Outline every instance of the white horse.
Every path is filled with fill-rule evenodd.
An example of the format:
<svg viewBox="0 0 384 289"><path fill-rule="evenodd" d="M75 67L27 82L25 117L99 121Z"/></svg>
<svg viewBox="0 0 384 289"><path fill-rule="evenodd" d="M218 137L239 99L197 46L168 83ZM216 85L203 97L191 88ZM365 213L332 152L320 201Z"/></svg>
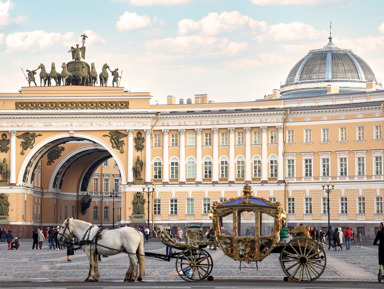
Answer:
<svg viewBox="0 0 384 289"><path fill-rule="evenodd" d="M97 282L100 276L98 268L98 255L108 256L120 253L125 253L129 255L130 265L126 273L124 281L134 282L136 280L141 281L145 274L145 262L144 241L144 237L142 233L131 227L124 227L116 229L100 231L99 227L78 219L69 218L64 221L58 233L60 243L65 244L69 242L74 235L80 242L81 247L88 257L90 265L88 276L85 281L93 282ZM137 278L138 270L139 265L139 275Z"/></svg>

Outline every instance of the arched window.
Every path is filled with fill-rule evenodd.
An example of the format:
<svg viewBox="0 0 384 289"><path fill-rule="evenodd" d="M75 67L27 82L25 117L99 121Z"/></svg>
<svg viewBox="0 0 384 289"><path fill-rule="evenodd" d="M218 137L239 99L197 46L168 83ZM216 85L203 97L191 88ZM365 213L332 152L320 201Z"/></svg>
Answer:
<svg viewBox="0 0 384 289"><path fill-rule="evenodd" d="M261 178L261 161L260 157L256 156L253 159L253 178Z"/></svg>
<svg viewBox="0 0 384 289"><path fill-rule="evenodd" d="M189 159L188 157L187 164L187 178L190 179L194 179L195 177L195 161L191 156Z"/></svg>
<svg viewBox="0 0 384 289"><path fill-rule="evenodd" d="M226 157L222 157L220 160L220 178L228 178L228 159Z"/></svg>
<svg viewBox="0 0 384 289"><path fill-rule="evenodd" d="M212 178L212 162L210 158L208 157L207 156L204 160L204 177L205 179L209 179Z"/></svg>
<svg viewBox="0 0 384 289"><path fill-rule="evenodd" d="M170 179L178 179L179 167L178 159L174 157L170 159Z"/></svg>
<svg viewBox="0 0 384 289"><path fill-rule="evenodd" d="M270 157L270 177L273 178L277 178L277 157L273 155L273 156Z"/></svg>
<svg viewBox="0 0 384 289"><path fill-rule="evenodd" d="M153 178L157 180L162 179L162 162L160 158L155 158L153 164Z"/></svg>
<svg viewBox="0 0 384 289"><path fill-rule="evenodd" d="M237 158L236 167L237 174L237 178L244 178L244 158L240 156L240 157Z"/></svg>

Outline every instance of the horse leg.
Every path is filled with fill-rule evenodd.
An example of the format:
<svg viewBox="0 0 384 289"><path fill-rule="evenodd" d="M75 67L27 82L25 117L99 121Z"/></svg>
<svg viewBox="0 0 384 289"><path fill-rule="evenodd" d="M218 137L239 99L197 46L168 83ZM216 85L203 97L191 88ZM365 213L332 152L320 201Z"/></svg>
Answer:
<svg viewBox="0 0 384 289"><path fill-rule="evenodd" d="M98 264L96 264L97 260L97 258L96 254L92 252L87 253L90 265L88 277L84 280L87 282L96 282L98 281L98 277L97 279L95 271L95 266L98 266ZM94 257L96 256L96 258Z"/></svg>
<svg viewBox="0 0 384 289"><path fill-rule="evenodd" d="M98 255L96 254L94 254L94 261L95 267L94 265L95 276L97 280L97 282L100 277L99 269L98 268Z"/></svg>

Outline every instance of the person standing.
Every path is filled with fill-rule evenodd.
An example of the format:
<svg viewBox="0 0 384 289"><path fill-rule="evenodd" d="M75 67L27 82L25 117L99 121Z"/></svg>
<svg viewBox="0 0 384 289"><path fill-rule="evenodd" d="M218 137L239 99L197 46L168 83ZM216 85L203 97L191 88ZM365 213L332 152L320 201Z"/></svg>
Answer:
<svg viewBox="0 0 384 289"><path fill-rule="evenodd" d="M384 237L383 222L381 222L379 226L379 231L378 231L374 240L373 245L379 245L378 254L379 264L379 277L378 275L379 281L380 281L383 275L383 272L382 267L384 263Z"/></svg>
<svg viewBox="0 0 384 289"><path fill-rule="evenodd" d="M48 232L48 237L49 249L53 249L51 248L55 249L55 245L54 236L55 232L51 227Z"/></svg>
<svg viewBox="0 0 384 289"><path fill-rule="evenodd" d="M340 243L340 237L338 229L339 228L335 228L334 234L333 237L334 245L334 249L337 250L337 246L339 246L342 251L342 247Z"/></svg>
<svg viewBox="0 0 384 289"><path fill-rule="evenodd" d="M363 233L359 232L357 234L357 246L363 247L362 246L362 234Z"/></svg>
<svg viewBox="0 0 384 289"><path fill-rule="evenodd" d="M166 245L166 255L169 256L172 254L172 246ZM175 234L172 228L170 228L170 235L174 238L176 238Z"/></svg>
<svg viewBox="0 0 384 289"><path fill-rule="evenodd" d="M12 250L12 245L13 235L11 230L8 230L8 233L6 235L6 240L8 243L8 250Z"/></svg>
<svg viewBox="0 0 384 289"><path fill-rule="evenodd" d="M36 229L34 230L33 231L33 242L32 249L38 249L38 236L37 229Z"/></svg>
<svg viewBox="0 0 384 289"><path fill-rule="evenodd" d="M325 237L328 237L328 241L329 245L328 249L329 251L331 247L333 248L335 247L333 242L334 236L334 231L333 231L331 226L329 226L327 233L326 232Z"/></svg>
<svg viewBox="0 0 384 289"><path fill-rule="evenodd" d="M145 242L148 243L149 237L150 232L148 227L144 227L146 228L144 230Z"/></svg>
<svg viewBox="0 0 384 289"><path fill-rule="evenodd" d="M342 231L342 228L340 227L338 228L339 240L341 249L342 251L342 246L344 242L344 235Z"/></svg>
<svg viewBox="0 0 384 289"><path fill-rule="evenodd" d="M72 238L68 244L67 247L67 261L70 262L72 261L71 258L72 255L74 255L74 238Z"/></svg>
<svg viewBox="0 0 384 289"><path fill-rule="evenodd" d="M353 235L353 233L351 229L350 230L350 226L347 226L347 227L344 233L346 249L349 250L351 245L351 239Z"/></svg>
<svg viewBox="0 0 384 289"><path fill-rule="evenodd" d="M37 230L38 236L39 249L41 250L42 248L43 243L45 239L43 232L39 229Z"/></svg>
<svg viewBox="0 0 384 289"><path fill-rule="evenodd" d="M56 229L55 227L54 239L56 248L56 250L60 250L61 249L61 245L58 239L58 233L60 229L60 228L58 225Z"/></svg>

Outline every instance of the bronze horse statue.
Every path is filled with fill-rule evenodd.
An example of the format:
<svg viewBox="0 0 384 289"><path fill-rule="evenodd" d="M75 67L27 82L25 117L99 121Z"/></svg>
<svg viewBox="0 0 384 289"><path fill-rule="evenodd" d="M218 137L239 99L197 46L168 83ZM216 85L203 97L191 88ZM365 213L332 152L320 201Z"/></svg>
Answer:
<svg viewBox="0 0 384 289"><path fill-rule="evenodd" d="M82 62L81 66L80 71L78 76L80 80L79 83L79 85L88 85L89 83L89 77L88 70L84 62L83 64Z"/></svg>
<svg viewBox="0 0 384 289"><path fill-rule="evenodd" d="M39 76L40 76L40 86L42 86L43 82L45 87L47 85L50 86L50 76L48 72L47 74L44 64L41 63L38 68L39 69L41 69Z"/></svg>
<svg viewBox="0 0 384 289"><path fill-rule="evenodd" d="M55 67L55 63L52 63L51 68L50 74L49 72L50 78L49 82L51 85L51 80L54 79L56 84L56 86L60 86L61 84L61 74L56 71Z"/></svg>
<svg viewBox="0 0 384 289"><path fill-rule="evenodd" d="M97 82L97 72L95 66L95 64L93 63L91 63L91 71L89 76L90 80L90 85L95 86Z"/></svg>
<svg viewBox="0 0 384 289"><path fill-rule="evenodd" d="M63 62L61 66L62 68L61 76L63 81L63 85L70 85L72 84L73 74L69 72L67 68L67 64Z"/></svg>
<svg viewBox="0 0 384 289"><path fill-rule="evenodd" d="M107 69L109 69L109 68L108 64L105 63L102 68L102 72L99 74L100 86L107 86L108 76L109 76L108 73Z"/></svg>

